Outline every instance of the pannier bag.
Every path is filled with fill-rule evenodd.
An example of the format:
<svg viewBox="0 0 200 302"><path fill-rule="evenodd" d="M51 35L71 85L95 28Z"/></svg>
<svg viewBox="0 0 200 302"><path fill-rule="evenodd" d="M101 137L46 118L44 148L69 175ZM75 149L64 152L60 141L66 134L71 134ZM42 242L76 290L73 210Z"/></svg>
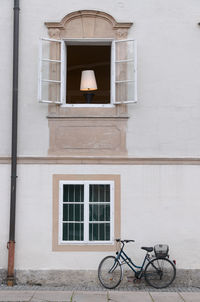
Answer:
<svg viewBox="0 0 200 302"><path fill-rule="evenodd" d="M155 256L159 258L164 258L168 256L169 248L169 246L165 244L158 244L154 246L154 248Z"/></svg>

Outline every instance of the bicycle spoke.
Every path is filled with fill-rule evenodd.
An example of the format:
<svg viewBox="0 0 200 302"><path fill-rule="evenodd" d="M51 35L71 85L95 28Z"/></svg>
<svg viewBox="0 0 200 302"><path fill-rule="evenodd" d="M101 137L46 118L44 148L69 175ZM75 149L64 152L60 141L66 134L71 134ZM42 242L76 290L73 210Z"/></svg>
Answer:
<svg viewBox="0 0 200 302"><path fill-rule="evenodd" d="M116 258L112 256L108 256L102 260L99 266L98 272L98 276L101 283L104 287L109 288L114 288L121 282L122 274L122 269L120 264Z"/></svg>
<svg viewBox="0 0 200 302"><path fill-rule="evenodd" d="M164 288L170 285L173 281L175 277L175 268L171 261L165 258L157 258L150 261L145 270L145 278L148 284L156 288Z"/></svg>

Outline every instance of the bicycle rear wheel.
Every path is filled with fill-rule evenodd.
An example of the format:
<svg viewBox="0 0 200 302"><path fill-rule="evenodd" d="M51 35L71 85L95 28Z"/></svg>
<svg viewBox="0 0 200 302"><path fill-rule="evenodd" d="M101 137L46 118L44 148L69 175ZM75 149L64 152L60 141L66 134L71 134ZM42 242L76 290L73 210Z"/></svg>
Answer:
<svg viewBox="0 0 200 302"><path fill-rule="evenodd" d="M118 286L120 283L122 279L122 268L120 262L113 256L106 256L100 263L98 269L98 277L100 282L105 288L112 289Z"/></svg>
<svg viewBox="0 0 200 302"><path fill-rule="evenodd" d="M169 260L170 259L164 258L155 258L148 263L145 269L144 275L145 277L146 282L151 286L158 289L167 287L174 281L176 274L176 269L174 263Z"/></svg>

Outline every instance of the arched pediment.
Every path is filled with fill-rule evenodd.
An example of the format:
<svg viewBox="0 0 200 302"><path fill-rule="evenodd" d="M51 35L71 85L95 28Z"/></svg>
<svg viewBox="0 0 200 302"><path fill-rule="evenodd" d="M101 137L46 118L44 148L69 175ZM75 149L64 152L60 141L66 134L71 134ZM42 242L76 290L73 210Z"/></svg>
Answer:
<svg viewBox="0 0 200 302"><path fill-rule="evenodd" d="M46 22L45 24L49 31L49 36L52 38L113 38L118 39L127 37L128 30L132 25L132 23L124 23L118 22L110 15L104 12L93 10L80 10L82 11L77 11L66 15L60 22Z"/></svg>

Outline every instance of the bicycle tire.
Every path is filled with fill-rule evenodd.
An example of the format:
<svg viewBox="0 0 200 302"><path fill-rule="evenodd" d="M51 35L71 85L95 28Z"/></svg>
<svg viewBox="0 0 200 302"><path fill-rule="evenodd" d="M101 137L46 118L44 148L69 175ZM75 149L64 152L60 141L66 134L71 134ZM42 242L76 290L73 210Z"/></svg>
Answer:
<svg viewBox="0 0 200 302"><path fill-rule="evenodd" d="M173 262L166 258L153 258L147 265L144 272L144 276L147 283L151 286L158 289L165 288L169 286L174 280L176 276L176 268Z"/></svg>
<svg viewBox="0 0 200 302"><path fill-rule="evenodd" d="M120 262L113 256L108 256L104 258L103 258L99 265L98 270L98 277L100 282L105 288L110 289L116 288L120 283L122 279L122 268Z"/></svg>

